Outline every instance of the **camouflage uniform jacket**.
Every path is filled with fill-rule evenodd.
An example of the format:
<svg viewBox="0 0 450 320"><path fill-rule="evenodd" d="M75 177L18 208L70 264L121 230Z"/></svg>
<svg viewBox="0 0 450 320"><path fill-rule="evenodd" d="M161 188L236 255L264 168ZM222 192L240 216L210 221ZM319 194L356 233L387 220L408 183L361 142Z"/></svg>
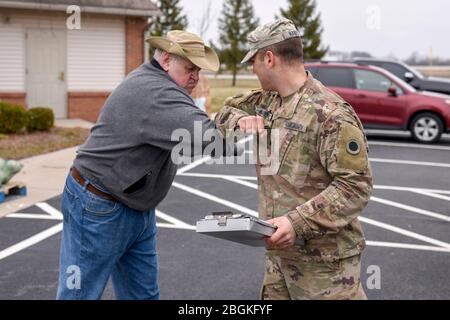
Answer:
<svg viewBox="0 0 450 320"><path fill-rule="evenodd" d="M256 166L258 178L259 214L262 219L269 219L285 215L289 218L298 237L305 240L305 245L274 252L275 254L291 256L301 252L301 256L319 261L333 261L357 255L365 248L365 240L361 225L357 218L368 203L372 190L372 174L368 158L368 147L361 123L351 106L340 97L315 80L309 72L307 80L302 88L285 101L275 92L256 90L227 99L224 106L216 116L215 121L220 131L225 135L227 129L235 129L239 119L245 116L258 114L264 116L266 125L279 130L279 163L276 167L273 175L260 174L263 167L259 162Z"/></svg>

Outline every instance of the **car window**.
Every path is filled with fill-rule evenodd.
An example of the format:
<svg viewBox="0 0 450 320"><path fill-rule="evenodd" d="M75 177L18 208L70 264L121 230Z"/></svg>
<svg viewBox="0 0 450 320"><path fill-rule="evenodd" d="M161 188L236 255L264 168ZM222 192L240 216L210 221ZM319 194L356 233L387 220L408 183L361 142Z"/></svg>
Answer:
<svg viewBox="0 0 450 320"><path fill-rule="evenodd" d="M336 87L349 88L354 88L352 70L349 68L340 68L324 67L320 67L315 77L320 81L326 86Z"/></svg>
<svg viewBox="0 0 450 320"><path fill-rule="evenodd" d="M363 90L379 92L387 92L390 86L396 87L399 94L403 93L403 90L394 83L388 78L383 75L376 72L366 70L358 69L354 69L356 89Z"/></svg>
<svg viewBox="0 0 450 320"><path fill-rule="evenodd" d="M306 67L306 68L310 73L311 71L311 73L314 78L317 78L318 68L316 67Z"/></svg>
<svg viewBox="0 0 450 320"><path fill-rule="evenodd" d="M392 73L398 77L402 79L404 79L404 76L406 72L409 72L409 70L402 66L397 64L389 63L383 63L381 67L384 69L385 69Z"/></svg>
<svg viewBox="0 0 450 320"><path fill-rule="evenodd" d="M381 62L377 61L363 60L357 60L359 59L355 60L357 63L368 64L366 65L371 65L379 67L381 67Z"/></svg>

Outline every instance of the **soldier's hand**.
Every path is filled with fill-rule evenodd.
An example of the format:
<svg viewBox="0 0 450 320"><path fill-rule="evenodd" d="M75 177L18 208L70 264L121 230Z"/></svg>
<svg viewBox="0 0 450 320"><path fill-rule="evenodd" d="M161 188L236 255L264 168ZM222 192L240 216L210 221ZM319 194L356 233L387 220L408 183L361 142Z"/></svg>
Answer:
<svg viewBox="0 0 450 320"><path fill-rule="evenodd" d="M266 221L267 222L274 225L278 227L276 231L272 236L265 239L266 244L269 248L278 249L284 249L293 246L295 242L296 238L296 234L294 229L290 221L287 217L282 216Z"/></svg>
<svg viewBox="0 0 450 320"><path fill-rule="evenodd" d="M254 134L258 133L259 134L264 132L264 118L260 116L247 116L240 119L239 118L238 125L240 130L244 133L250 134Z"/></svg>

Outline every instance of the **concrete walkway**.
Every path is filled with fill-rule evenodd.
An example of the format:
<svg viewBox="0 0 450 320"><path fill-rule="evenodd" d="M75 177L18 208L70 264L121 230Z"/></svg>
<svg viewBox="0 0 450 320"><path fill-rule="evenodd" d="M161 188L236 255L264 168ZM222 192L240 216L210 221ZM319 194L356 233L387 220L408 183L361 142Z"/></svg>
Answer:
<svg viewBox="0 0 450 320"><path fill-rule="evenodd" d="M56 119L55 122L55 126L58 127L74 128L77 127L85 128L89 129L92 128L93 124L94 123L85 120L79 119Z"/></svg>
<svg viewBox="0 0 450 320"><path fill-rule="evenodd" d="M66 177L75 157L78 146L54 152L25 159L19 161L25 166L18 174L14 176L11 182L23 182L27 187L27 196L8 201L4 203L0 204L0 218L12 212L17 212L38 202L45 201L62 193ZM93 124L84 120L74 119L55 120L55 126L62 127L76 127L91 128Z"/></svg>

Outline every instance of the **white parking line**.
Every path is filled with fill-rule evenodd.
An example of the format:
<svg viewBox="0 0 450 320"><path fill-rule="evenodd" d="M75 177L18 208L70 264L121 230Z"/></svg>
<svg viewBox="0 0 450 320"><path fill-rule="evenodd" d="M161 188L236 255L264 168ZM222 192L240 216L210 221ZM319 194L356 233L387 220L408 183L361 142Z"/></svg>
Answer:
<svg viewBox="0 0 450 320"><path fill-rule="evenodd" d="M425 162L419 161L398 160L394 159L386 159L374 158L370 158L369 160L370 162L383 163L399 164L414 165L422 166L441 167L450 168L450 164L446 163Z"/></svg>
<svg viewBox="0 0 450 320"><path fill-rule="evenodd" d="M47 220L55 220L60 221L63 219L62 218L49 215L45 214L37 214L19 213L11 213L13 214L9 214L4 218L11 218L28 219Z"/></svg>
<svg viewBox="0 0 450 320"><path fill-rule="evenodd" d="M372 196L371 200L376 202L395 207L412 212L423 215L450 222L450 217L442 214L422 209L415 207L384 199L377 197ZM249 187L254 189L258 188L257 184L252 183L245 181L240 180L239 176L219 175L214 175L214 178L219 178ZM410 191L419 192L414 188L407 188L395 187L393 188L400 189L403 191ZM211 177L211 175L196 174L192 174L189 176L207 177ZM436 197L442 197L446 198L447 197L437 195ZM387 186L383 186L381 187L390 188ZM427 193L420 192L425 195Z"/></svg>
<svg viewBox="0 0 450 320"><path fill-rule="evenodd" d="M369 160L370 162L381 163L403 164L410 165L426 166L439 167L450 167L450 164L446 163L425 162L417 161L402 160L394 159L386 159L374 158L370 158ZM185 166L189 169L188 170L184 170L181 174L194 168L199 165L194 162L194 163L190 165L188 165L192 167ZM206 159L208 160L201 161L200 165L201 164L205 162L210 159ZM251 151L247 151L247 153L251 153ZM202 160L204 159L199 159Z"/></svg>
<svg viewBox="0 0 450 320"><path fill-rule="evenodd" d="M443 252L450 252L450 244L403 229L388 224L364 217L359 217L360 221L413 238L439 246L437 247L409 244L372 241L367 241L368 245L375 246L398 248L432 251ZM0 260L32 246L56 234L62 230L62 223L61 223L16 244L0 252ZM251 215L258 216L258 212L204 192L198 190L175 182L174 186L187 192L192 193L203 198L210 200ZM158 218L168 221L170 223L157 223L157 227L188 230L195 230L195 226L192 226L182 221L157 210L156 214ZM56 209L45 203L40 203L40 207L53 215L22 214L18 213L8 216L12 218L33 218L54 220L58 220L62 219L62 214ZM257 188L257 185L244 181L240 181L236 176L226 177L222 176L222 178L236 183L240 183L248 187Z"/></svg>
<svg viewBox="0 0 450 320"><path fill-rule="evenodd" d="M156 225L159 228L173 229L190 230L195 230L195 226L194 229L190 228L186 228L174 225L175 224L165 223L161 223L157 222Z"/></svg>
<svg viewBox="0 0 450 320"><path fill-rule="evenodd" d="M247 187L254 188L252 189L256 189L259 187L256 184L252 183L246 181L231 177L223 177L222 179L229 181L246 186Z"/></svg>
<svg viewBox="0 0 450 320"><path fill-rule="evenodd" d="M238 184L240 184L251 188L256 190L258 189L258 185L254 183L251 183L246 181L242 181L238 178L232 177L223 177L224 180L226 180L234 182Z"/></svg>
<svg viewBox="0 0 450 320"><path fill-rule="evenodd" d="M0 260L27 248L39 242L44 240L61 231L63 224L61 223L29 238L14 245L0 252ZM189 230L194 230L195 228L175 218L169 216L159 211L158 216L163 219L172 223L170 224L159 223L160 226L165 227L171 227L178 226L178 228ZM63 216L61 212L46 203L37 203L36 205L50 215L47 219L52 220L62 220ZM210 160L212 158L207 156L196 161L178 170L176 174L181 174L194 168ZM238 142L240 145L249 141L254 137L250 136ZM25 218L24 214L13 214L8 216L12 218L16 215L15 218ZM36 215L30 215L29 218L36 218ZM40 219L45 219L44 215L40 215Z"/></svg>
<svg viewBox="0 0 450 320"><path fill-rule="evenodd" d="M164 221L170 222L170 224L164 223L157 223L157 226L159 226L167 228L172 228L190 230L196 230L195 226L192 226L182 221L164 213L158 210L156 210L156 216L161 219L166 220Z"/></svg>
<svg viewBox="0 0 450 320"><path fill-rule="evenodd" d="M373 141L369 141L369 147L370 145L389 146L395 147L414 148L424 149L439 150L444 150L449 151L450 147L444 146L423 145L419 144L403 143L395 143L385 142Z"/></svg>
<svg viewBox="0 0 450 320"><path fill-rule="evenodd" d="M252 180L256 181L258 177L254 176L245 176L233 175L219 174L215 174L195 173L182 173L178 175L181 176L197 177L208 178L219 178L217 179L226 178L233 178L243 180Z"/></svg>
<svg viewBox="0 0 450 320"><path fill-rule="evenodd" d="M443 200L450 201L450 197L437 194L429 192L415 190L411 192L427 196L432 197Z"/></svg>
<svg viewBox="0 0 450 320"><path fill-rule="evenodd" d="M376 185L375 184L374 189L386 190L405 191L416 192L414 191L422 192L433 193L446 194L450 194L449 190L430 189L420 188L411 187L393 186L380 185Z"/></svg>
<svg viewBox="0 0 450 320"><path fill-rule="evenodd" d="M376 226L380 228L384 229L409 237L441 247L450 249L450 244L407 230L385 223L381 222L371 219L363 217L359 217L359 220L365 223ZM174 183L174 186L181 189L185 191L209 200L219 203L233 209L256 216L258 216L258 212L234 203L204 192L178 183ZM257 187L254 183L253 188Z"/></svg>
<svg viewBox="0 0 450 320"><path fill-rule="evenodd" d="M229 201L215 196L210 194L179 183L175 182L174 181L173 186L180 189L195 195L223 205L237 210L243 213L246 213L254 216L258 216L258 212Z"/></svg>
<svg viewBox="0 0 450 320"><path fill-rule="evenodd" d="M450 190L428 189L422 188L395 186L378 185L374 185L374 189L387 190L404 191L421 193L426 194L430 196L435 196L438 194L450 194ZM238 183L237 180L244 180L257 181L257 176L242 176L238 175L216 174L194 173L183 173L179 176L196 177L207 178L226 179ZM257 185L253 185L251 187L253 188ZM443 199L448 200L445 196Z"/></svg>
<svg viewBox="0 0 450 320"><path fill-rule="evenodd" d="M442 248L440 247L428 246L411 244L401 243L384 242L374 241L365 241L368 246L386 247L393 248L410 249L417 250L430 251L443 252L450 253L450 249Z"/></svg>
<svg viewBox="0 0 450 320"><path fill-rule="evenodd" d="M207 157L204 157L195 161L194 162L179 169L178 168L177 175L179 175L183 174L183 173L193 169L194 168L210 160L212 158L209 156L205 156Z"/></svg>
<svg viewBox="0 0 450 320"><path fill-rule="evenodd" d="M46 212L50 215L61 220L63 219L63 216L61 212L48 204L49 203L36 203L35 205L41 209Z"/></svg>
<svg viewBox="0 0 450 320"><path fill-rule="evenodd" d="M396 202L380 198L372 196L370 200L390 206L402 209L408 211L427 216L431 217L445 221L450 222L450 217L445 215L418 208L412 206L406 205Z"/></svg>
<svg viewBox="0 0 450 320"><path fill-rule="evenodd" d="M161 223L157 222L156 225L159 228L176 229L183 230L187 230L191 231L196 230L196 227L194 226L183 227L183 226L171 224L169 223Z"/></svg>
<svg viewBox="0 0 450 320"><path fill-rule="evenodd" d="M425 246L410 244L395 243L372 241L367 241L368 245L376 246L402 248L443 252L450 252L450 244L416 233L375 220L363 217L358 218L363 222L369 224L438 246L438 247ZM204 157L178 170L176 175L185 176L211 178L219 178L255 189L257 189L257 185L244 180L256 181L257 177L246 176L193 173L186 173L190 170L209 161L212 157ZM56 234L62 230L62 223L54 226L16 244L0 252L0 260L27 248ZM179 183L174 182L173 186L198 196L223 205L241 212L253 215L258 217L258 212L232 202L201 191ZM6 216L10 218L35 219L63 220L61 212L46 203L38 203L35 205L48 213L48 215L38 214L14 213ZM424 195L450 201L450 197L439 195L436 193L445 194L450 194L450 190L442 190L415 188L385 186L374 186L375 189L383 189L415 192ZM450 221L449 217L440 214L372 196L372 200L399 208L446 221ZM170 223L157 223L158 227L167 228L172 228L188 230L195 230L195 227L157 210L156 214L159 218L165 220ZM450 164L442 163L411 161L373 158L370 161L376 162L441 167L450 167ZM438 146L430 146L414 144L388 143L380 142L371 142L368 144L402 147L442 150L450 150L450 147ZM238 143L245 143L253 138L251 135Z"/></svg>
<svg viewBox="0 0 450 320"><path fill-rule="evenodd" d="M4 250L0 251L0 260L1 260L16 253L34 245L58 233L62 231L63 225L64 224L60 223L35 235L16 244L11 246Z"/></svg>
<svg viewBox="0 0 450 320"><path fill-rule="evenodd" d="M206 156L204 157L199 159L190 164L185 166L181 168L177 171L177 175L180 175L208 161L211 160L211 156ZM253 136L249 136L245 138L240 140L237 144L244 144L253 139Z"/></svg>
<svg viewBox="0 0 450 320"><path fill-rule="evenodd" d="M62 223L45 230L4 250L0 252L0 260L1 260L18 252L26 249L62 231L63 224ZM47 212L52 213L51 215L35 214L14 213L7 216L9 218L39 219L52 220L62 220L63 218L62 214L56 209L45 203L39 203L39 207ZM180 220L166 214L156 209L156 216L171 223L157 223L157 226L167 228L172 228L188 230L195 230L195 226L192 226Z"/></svg>
<svg viewBox="0 0 450 320"><path fill-rule="evenodd" d="M441 247L445 248L450 249L450 244L449 244L445 242L428 237L417 233L413 232L385 223L368 218L364 217L359 217L359 220L368 224L397 233L403 235L435 245Z"/></svg>

